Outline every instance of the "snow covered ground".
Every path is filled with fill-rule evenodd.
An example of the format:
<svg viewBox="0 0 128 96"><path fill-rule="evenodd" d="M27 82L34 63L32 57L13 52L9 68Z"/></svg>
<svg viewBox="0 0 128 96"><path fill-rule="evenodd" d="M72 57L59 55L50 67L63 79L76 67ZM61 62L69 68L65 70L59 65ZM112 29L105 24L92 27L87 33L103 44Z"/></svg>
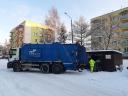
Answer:
<svg viewBox="0 0 128 96"><path fill-rule="evenodd" d="M126 70L126 66L128 66L128 60L124 60L124 69L122 72L116 71L118 72L101 72L91 73L85 70L84 72L79 72L69 71L63 74L55 75L57 74L43 74L39 72L16 72L18 73L13 72L10 68L9 71L6 67L7 60L0 60L0 96L128 96L128 70Z"/></svg>

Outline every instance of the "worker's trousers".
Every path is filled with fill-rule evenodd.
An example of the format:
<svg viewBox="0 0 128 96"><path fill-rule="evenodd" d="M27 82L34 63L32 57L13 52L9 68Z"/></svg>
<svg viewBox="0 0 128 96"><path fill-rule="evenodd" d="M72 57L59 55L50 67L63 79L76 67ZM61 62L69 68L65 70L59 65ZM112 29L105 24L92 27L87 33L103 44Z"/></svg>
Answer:
<svg viewBox="0 0 128 96"><path fill-rule="evenodd" d="M90 71L93 72L94 70L94 66L90 66Z"/></svg>

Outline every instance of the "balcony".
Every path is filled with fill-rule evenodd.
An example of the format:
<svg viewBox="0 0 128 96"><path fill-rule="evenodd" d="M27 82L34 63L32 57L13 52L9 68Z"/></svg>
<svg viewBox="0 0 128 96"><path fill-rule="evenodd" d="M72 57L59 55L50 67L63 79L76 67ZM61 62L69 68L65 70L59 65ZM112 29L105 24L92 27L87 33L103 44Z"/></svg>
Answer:
<svg viewBox="0 0 128 96"><path fill-rule="evenodd" d="M124 9L126 10L122 10L119 14L121 15L125 15L128 14L128 9Z"/></svg>
<svg viewBox="0 0 128 96"><path fill-rule="evenodd" d="M121 14L120 19L128 19L128 14L124 15L122 15Z"/></svg>
<svg viewBox="0 0 128 96"><path fill-rule="evenodd" d="M121 32L122 31L119 27L118 29L114 29L111 31L116 32Z"/></svg>
<svg viewBox="0 0 128 96"><path fill-rule="evenodd" d="M127 23L123 23L119 25L122 30L124 31L128 31L128 21Z"/></svg>
<svg viewBox="0 0 128 96"><path fill-rule="evenodd" d="M122 44L124 46L128 46L128 40L124 40Z"/></svg>
<svg viewBox="0 0 128 96"><path fill-rule="evenodd" d="M120 28L124 27L128 27L128 22L124 23L122 23L118 26L122 27Z"/></svg>
<svg viewBox="0 0 128 96"><path fill-rule="evenodd" d="M121 19L122 24L123 23L127 23L128 22L128 18L124 18L126 19Z"/></svg>
<svg viewBox="0 0 128 96"><path fill-rule="evenodd" d="M123 38L127 38L128 40L128 32L123 32Z"/></svg>

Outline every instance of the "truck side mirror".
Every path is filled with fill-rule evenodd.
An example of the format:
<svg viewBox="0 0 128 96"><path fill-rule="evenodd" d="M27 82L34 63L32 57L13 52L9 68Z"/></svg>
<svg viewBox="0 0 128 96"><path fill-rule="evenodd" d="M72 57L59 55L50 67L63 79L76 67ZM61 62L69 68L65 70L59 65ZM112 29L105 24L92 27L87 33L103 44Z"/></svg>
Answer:
<svg viewBox="0 0 128 96"><path fill-rule="evenodd" d="M9 52L9 56L7 57L12 58L12 56L11 52Z"/></svg>
<svg viewBox="0 0 128 96"><path fill-rule="evenodd" d="M9 57L12 58L12 55L10 54L9 53Z"/></svg>
<svg viewBox="0 0 128 96"><path fill-rule="evenodd" d="M11 55L8 55L7 59L9 62L9 56Z"/></svg>
<svg viewBox="0 0 128 96"><path fill-rule="evenodd" d="M127 69L128 71L128 66Z"/></svg>

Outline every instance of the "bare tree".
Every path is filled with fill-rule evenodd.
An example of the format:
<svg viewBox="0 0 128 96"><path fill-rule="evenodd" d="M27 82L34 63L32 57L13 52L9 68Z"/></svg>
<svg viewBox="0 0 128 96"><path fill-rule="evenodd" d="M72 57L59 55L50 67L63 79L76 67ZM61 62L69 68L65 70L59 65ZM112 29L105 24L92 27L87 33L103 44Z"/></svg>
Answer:
<svg viewBox="0 0 128 96"><path fill-rule="evenodd" d="M83 44L84 46L84 41L87 36L87 35L89 31L89 25L88 24L85 20L83 16L80 16L78 21L75 21L73 25L73 31L75 35L76 39L80 40L82 46Z"/></svg>
<svg viewBox="0 0 128 96"><path fill-rule="evenodd" d="M106 17L102 18L102 17L98 20L93 21L91 25L92 25L91 28L91 34L92 38L91 36L92 40L91 39L92 42L92 46L93 48L91 49L99 49L106 50L112 48L112 45L114 33L113 34L111 20L112 20L110 16L108 17L110 18L104 18Z"/></svg>
<svg viewBox="0 0 128 96"><path fill-rule="evenodd" d="M55 30L59 28L60 24L60 17L59 17L57 9L54 7L52 7L48 12L48 14L45 19L45 24Z"/></svg>
<svg viewBox="0 0 128 96"><path fill-rule="evenodd" d="M59 38L58 36L58 41L62 43L66 43L65 42L67 38L67 34L66 33L67 31L65 26L63 22L60 27L60 31L58 32Z"/></svg>
<svg viewBox="0 0 128 96"><path fill-rule="evenodd" d="M47 17L46 15L45 23L46 25L53 29L54 33L55 42L63 42L64 43L66 39L65 35L66 31L66 26L65 28L64 24L61 24L59 15L57 9L54 7L52 7L49 11Z"/></svg>
<svg viewBox="0 0 128 96"><path fill-rule="evenodd" d="M104 38L103 37L104 49L107 50L109 48L111 48L111 42L113 41L112 36L113 38L112 26L111 22L110 23L106 25L107 24L103 24L102 27L101 27L103 32L103 36ZM110 21L111 21L111 17L110 16Z"/></svg>

